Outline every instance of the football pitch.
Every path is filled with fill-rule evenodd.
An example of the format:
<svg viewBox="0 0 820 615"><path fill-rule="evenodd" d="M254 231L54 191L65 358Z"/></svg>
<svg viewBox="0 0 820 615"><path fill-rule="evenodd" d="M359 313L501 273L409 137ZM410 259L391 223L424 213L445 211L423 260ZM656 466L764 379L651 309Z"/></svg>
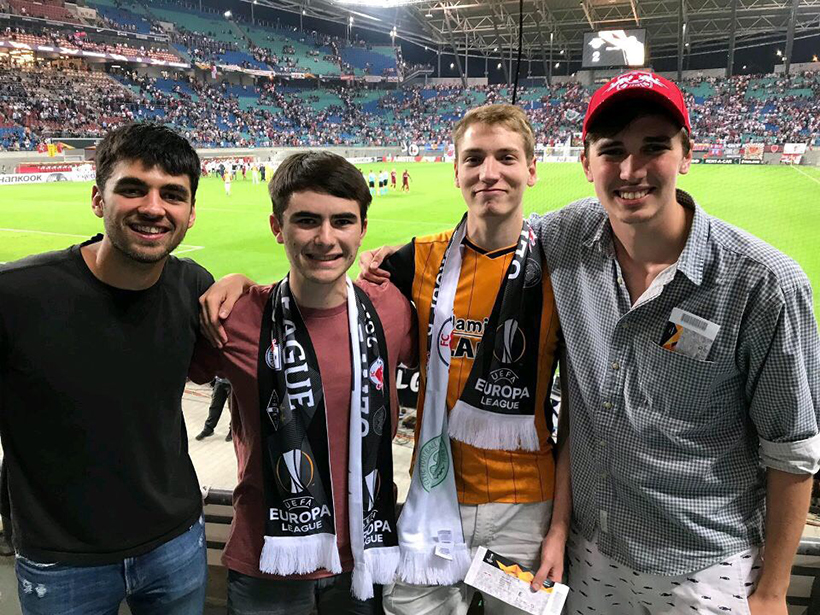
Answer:
<svg viewBox="0 0 820 615"><path fill-rule="evenodd" d="M791 256L805 269L816 291L820 286L820 168L808 167L720 165L712 166L694 165L688 175L680 177L679 186L691 193L706 211L753 233ZM253 185L249 173L247 180L235 179L230 197L225 195L221 179L203 178L197 194L197 219L176 254L195 259L218 277L231 272L241 272L264 284L277 280L288 270L283 248L276 243L269 229L270 204L265 184ZM63 248L102 231L102 223L90 210L91 183L59 183L0 187L0 262L12 261L34 253ZM414 236L430 234L454 226L465 210L459 190L454 186L452 165L443 163L358 165L365 171L396 168L399 181L405 167L412 178L408 195L392 189L387 195L374 197L363 249L406 242ZM575 199L593 194L592 185L586 182L579 163L538 165L538 183L525 194L525 213L555 210Z"/></svg>

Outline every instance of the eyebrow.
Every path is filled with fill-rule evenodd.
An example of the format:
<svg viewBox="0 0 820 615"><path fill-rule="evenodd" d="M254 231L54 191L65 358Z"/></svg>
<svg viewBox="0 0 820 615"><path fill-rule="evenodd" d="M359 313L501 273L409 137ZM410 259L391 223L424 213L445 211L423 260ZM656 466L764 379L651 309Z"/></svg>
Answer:
<svg viewBox="0 0 820 615"><path fill-rule="evenodd" d="M515 148L501 148L492 153L494 154L516 154L521 153ZM479 148L472 148L461 151L463 155L482 154L488 153L486 151Z"/></svg>
<svg viewBox="0 0 820 615"><path fill-rule="evenodd" d="M322 218L323 216L315 212L307 211L296 211L290 214L290 218L297 217ZM358 214L352 213L346 213L334 214L330 216L333 220L343 219L347 219L358 220Z"/></svg>
<svg viewBox="0 0 820 615"><path fill-rule="evenodd" d="M121 178L116 182L115 187L117 188L125 186L138 186L144 188L149 188L148 184L140 178L127 176ZM184 185L175 183L169 183L161 185L160 190L171 191L177 193L185 198L189 198L189 190Z"/></svg>
<svg viewBox="0 0 820 615"><path fill-rule="evenodd" d="M657 136L648 136L643 139L644 143L671 143L672 137L663 135ZM602 148L612 146L624 144L622 140L605 138L598 141L598 147Z"/></svg>

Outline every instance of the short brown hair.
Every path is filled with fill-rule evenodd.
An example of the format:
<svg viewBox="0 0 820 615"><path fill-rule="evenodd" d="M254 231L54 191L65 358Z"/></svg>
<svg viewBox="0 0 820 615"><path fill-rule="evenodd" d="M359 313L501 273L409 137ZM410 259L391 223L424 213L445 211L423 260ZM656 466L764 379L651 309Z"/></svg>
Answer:
<svg viewBox="0 0 820 615"><path fill-rule="evenodd" d="M680 122L664 107L652 101L637 99L631 99L618 102L606 108L605 112L599 114L589 126L584 143L584 155L589 156L589 146L602 138L610 138L619 133L637 119L651 115L660 115L667 118L673 123L680 126ZM685 156L689 154L691 147L691 138L686 128L682 126L680 132L683 152Z"/></svg>
<svg viewBox="0 0 820 615"><path fill-rule="evenodd" d="M269 182L268 188L274 214L279 222L283 223L283 215L294 192L311 191L350 200L355 200L360 205L360 216L362 224L366 221L368 208L373 198L361 172L343 157L327 151L309 151L289 155L280 165Z"/></svg>
<svg viewBox="0 0 820 615"><path fill-rule="evenodd" d="M456 154L458 158L459 144L470 125L480 123L492 126L501 125L508 129L521 135L523 142L525 155L528 162L534 158L535 144L534 131L524 111L519 107L508 104L493 104L479 107L469 110L455 126L453 132L453 138Z"/></svg>

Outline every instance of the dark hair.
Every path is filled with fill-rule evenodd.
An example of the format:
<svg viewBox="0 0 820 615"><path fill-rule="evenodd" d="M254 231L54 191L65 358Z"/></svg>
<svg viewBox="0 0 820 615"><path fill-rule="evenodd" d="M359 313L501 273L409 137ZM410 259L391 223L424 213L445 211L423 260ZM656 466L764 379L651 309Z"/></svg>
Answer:
<svg viewBox="0 0 820 615"><path fill-rule="evenodd" d="M201 171L199 156L188 141L176 132L160 124L146 122L126 124L111 131L98 143L96 151L96 185L102 191L116 164L122 160L139 161L148 169L158 167L170 175L178 176L186 175L190 178L191 199L194 200Z"/></svg>
<svg viewBox="0 0 820 615"><path fill-rule="evenodd" d="M653 115L660 115L669 119L672 123L681 127L681 137L684 155L688 155L691 148L691 138L685 127L681 126L679 121L663 106L648 100L639 100L634 98L614 103L597 116L588 128L586 138L584 142L584 154L588 156L590 145L603 138L610 138L619 133L636 120L642 117Z"/></svg>
<svg viewBox="0 0 820 615"><path fill-rule="evenodd" d="M345 199L355 200L360 205L360 215L362 223L366 220L368 208L372 199L368 186L361 172L343 157L333 153L324 151L309 151L289 155L279 166L270 181L268 187L274 214L280 224L293 192L312 191Z"/></svg>

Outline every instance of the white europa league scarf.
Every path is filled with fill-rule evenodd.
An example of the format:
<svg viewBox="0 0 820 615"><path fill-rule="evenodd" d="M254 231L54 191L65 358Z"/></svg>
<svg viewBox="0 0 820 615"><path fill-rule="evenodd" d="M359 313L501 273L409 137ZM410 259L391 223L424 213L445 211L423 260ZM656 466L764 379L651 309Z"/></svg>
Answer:
<svg viewBox="0 0 820 615"><path fill-rule="evenodd" d="M448 420L446 402L452 346L453 308L462 261L461 250L467 227L465 216L454 231L440 266L433 293L427 339L427 376L424 405L410 490L399 521L399 542L402 554L399 575L406 583L449 585L463 579L470 565L470 554L464 540L454 478L450 437L484 449L511 450L538 450L539 444L534 419L542 295L540 250L528 224L524 221L515 253L495 303L465 387Z"/></svg>
<svg viewBox="0 0 820 615"><path fill-rule="evenodd" d="M260 571L280 575L304 574L322 568L334 573L342 572L335 531L335 517L324 394L319 366L311 340L285 278L273 291L263 319L258 368L266 513L264 544L260 559ZM347 280L347 309L351 343L352 381L348 469L349 473L349 531L354 562L352 594L362 601L373 597L373 585L393 582L399 559L395 517L391 442L392 432L389 389L387 347L381 322L367 294Z"/></svg>

